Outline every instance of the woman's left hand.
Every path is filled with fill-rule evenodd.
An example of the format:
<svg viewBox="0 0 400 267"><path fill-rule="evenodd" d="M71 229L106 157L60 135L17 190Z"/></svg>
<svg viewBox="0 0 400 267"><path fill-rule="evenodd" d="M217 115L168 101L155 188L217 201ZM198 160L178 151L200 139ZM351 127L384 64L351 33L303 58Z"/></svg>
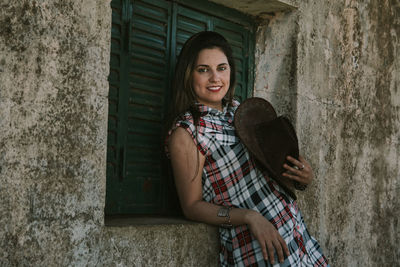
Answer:
<svg viewBox="0 0 400 267"><path fill-rule="evenodd" d="M290 179L298 182L304 185L306 185L310 184L314 177L313 171L312 168L308 162L301 156L299 156L299 161L294 158L288 155L287 160L293 164L293 167L292 167L285 163L283 166L287 171L283 173L283 177L284 176Z"/></svg>

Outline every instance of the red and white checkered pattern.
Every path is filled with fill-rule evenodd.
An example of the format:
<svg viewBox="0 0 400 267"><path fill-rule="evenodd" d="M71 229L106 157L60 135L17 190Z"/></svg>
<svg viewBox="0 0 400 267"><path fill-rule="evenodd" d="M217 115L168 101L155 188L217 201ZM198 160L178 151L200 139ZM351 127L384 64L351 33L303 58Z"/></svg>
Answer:
<svg viewBox="0 0 400 267"><path fill-rule="evenodd" d="M203 199L208 202L220 205L256 210L265 216L277 229L288 245L290 256L285 258L285 263L273 266L329 266L327 261L318 243L308 232L302 216L296 202L283 191L276 182L257 169L248 152L235 133L233 122L234 113L239 104L236 100L231 107L225 107L222 112L204 105L198 104L201 115L197 129L194 125L191 114L187 113L177 120L176 127L182 127L190 133L199 150L206 158L202 176L203 188ZM220 239L221 243L220 260L221 266L272 266L264 261L260 245L245 224L230 229L220 228ZM274 262L278 262L276 254Z"/></svg>

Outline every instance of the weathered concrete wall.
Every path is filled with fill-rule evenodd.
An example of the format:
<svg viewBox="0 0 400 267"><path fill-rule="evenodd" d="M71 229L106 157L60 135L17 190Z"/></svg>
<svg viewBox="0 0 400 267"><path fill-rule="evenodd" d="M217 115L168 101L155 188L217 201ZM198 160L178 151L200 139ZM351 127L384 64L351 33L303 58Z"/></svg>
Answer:
<svg viewBox="0 0 400 267"><path fill-rule="evenodd" d="M160 225L148 226L110 227L105 228L102 237L101 248L102 254L97 260L96 266L169 266L173 267L178 266L218 266L218 257L219 245L216 238L218 235L217 228L202 224L193 223L193 224ZM91 261L90 265L94 264Z"/></svg>
<svg viewBox="0 0 400 267"><path fill-rule="evenodd" d="M0 234L0 266L46 266L82 264L95 258L99 251L95 248L103 220L103 213L105 189L105 155L107 110L109 46L110 11L106 1L2 1L0 8L0 47L1 51L0 96L0 155L1 176Z"/></svg>
<svg viewBox="0 0 400 267"><path fill-rule="evenodd" d="M216 228L200 224L181 224L157 226L104 227L105 176L108 75L111 12L108 0L69 1L57 0L53 1L7 0L0 3L0 255L0 266L152 266L157 265L216 266L217 253ZM319 1L305 0L296 2L298 10L272 16L268 25L261 26L257 35L256 95L268 98L276 105L279 113L288 113L296 122L302 150L316 170L316 179L307 192L301 196L300 203L311 232L317 237L334 266L397 266L400 252L396 242L400 238L399 227L400 185L399 150L400 63L399 50L400 7L398 0L363 0Z"/></svg>
<svg viewBox="0 0 400 267"><path fill-rule="evenodd" d="M257 46L257 56L256 95L270 99L281 113L288 113L295 118L302 152L310 161L316 172L316 179L307 192L301 197L300 204L311 231L321 243L333 266L400 266L400 248L397 243L400 238L399 212L400 178L400 117L400 2L396 0L310 1L300 2L298 11L279 15L271 19L269 26L260 27Z"/></svg>
<svg viewBox="0 0 400 267"><path fill-rule="evenodd" d="M217 260L216 228L200 224L179 224L171 226L125 228L104 227L105 175L107 120L107 108L111 12L109 0L73 1L42 1L20 0L16 1L1 1L0 6L0 202L0 266L153 266L158 265L169 266L201 264L205 266L215 264ZM199 242L191 242L195 237Z"/></svg>

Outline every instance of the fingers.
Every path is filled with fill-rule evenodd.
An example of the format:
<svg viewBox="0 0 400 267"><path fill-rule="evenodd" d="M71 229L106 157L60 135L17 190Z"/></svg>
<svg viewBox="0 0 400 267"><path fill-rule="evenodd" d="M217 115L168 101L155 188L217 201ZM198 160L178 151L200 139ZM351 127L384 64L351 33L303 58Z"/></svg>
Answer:
<svg viewBox="0 0 400 267"><path fill-rule="evenodd" d="M264 244L265 245L261 244L262 249L262 253L265 260L268 261L269 257L268 254L269 248L267 252L267 246L268 245Z"/></svg>
<svg viewBox="0 0 400 267"><path fill-rule="evenodd" d="M282 263L283 263L286 255L287 258L290 254L289 250L285 241L281 236L281 235L278 234L278 238L276 239L275 248L276 249L279 261Z"/></svg>
<svg viewBox="0 0 400 267"><path fill-rule="evenodd" d="M268 243L267 241L267 245L266 243L268 254L266 260L269 260L271 264L274 264L274 249L271 241L269 241Z"/></svg>
<svg viewBox="0 0 400 267"><path fill-rule="evenodd" d="M297 167L297 169L301 171L302 170L310 167L307 161L301 156L299 156L299 160L296 159L290 156L287 156L287 158L285 158L295 166Z"/></svg>
<svg viewBox="0 0 400 267"><path fill-rule="evenodd" d="M280 235L279 237L279 241L283 249L284 254L288 257L290 254L289 250L285 241Z"/></svg>
<svg viewBox="0 0 400 267"><path fill-rule="evenodd" d="M283 250L281 244L279 240L277 239L278 240L274 240L274 246L277 253L278 259L280 263L281 261L281 264L284 260ZM271 262L272 264L274 263L272 262Z"/></svg>
<svg viewBox="0 0 400 267"><path fill-rule="evenodd" d="M284 164L283 166L287 171L282 174L282 175L291 179L299 182L303 182L303 180L307 179L308 175L308 170L305 168L301 170L298 169L290 166L288 164Z"/></svg>
<svg viewBox="0 0 400 267"><path fill-rule="evenodd" d="M274 255L275 251L279 262L284 262L285 255L289 256L289 251L287 247L286 243L273 224L266 219L261 214L257 213L255 217L251 220L249 225L252 233L258 241L260 245L264 259L274 265L275 259Z"/></svg>
<svg viewBox="0 0 400 267"><path fill-rule="evenodd" d="M285 163L283 166L286 170L293 174L297 175L298 176L303 176L303 174L306 170L304 168L300 170L300 169L290 166L289 165Z"/></svg>
<svg viewBox="0 0 400 267"><path fill-rule="evenodd" d="M293 164L293 166L289 166L286 162L283 166L287 171L284 173L282 175L298 182L305 184L309 184L313 178L313 172L311 167L307 161L301 156L299 156L299 160L296 159L288 155L287 159L289 162Z"/></svg>
<svg viewBox="0 0 400 267"><path fill-rule="evenodd" d="M265 260L267 261L269 260L271 264L274 264L275 260L274 253L276 251L277 256L280 263L284 263L285 256L287 257L290 255L289 250L284 239L278 234L280 233L276 233L276 235L273 239L267 240L266 240L264 245L260 247L262 247L262 252Z"/></svg>
<svg viewBox="0 0 400 267"><path fill-rule="evenodd" d="M269 260L272 265L275 261L274 254L275 250L278 257L279 262L282 263L284 262L285 256L289 256L289 251L286 244L285 243L281 237L274 240L266 242L265 246L262 246L262 250L263 254L265 260Z"/></svg>

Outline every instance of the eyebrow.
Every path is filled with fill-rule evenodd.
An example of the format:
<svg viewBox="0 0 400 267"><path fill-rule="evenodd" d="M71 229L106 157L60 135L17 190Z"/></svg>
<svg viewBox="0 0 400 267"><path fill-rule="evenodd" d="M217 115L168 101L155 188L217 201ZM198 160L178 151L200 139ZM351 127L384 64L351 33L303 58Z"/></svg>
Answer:
<svg viewBox="0 0 400 267"><path fill-rule="evenodd" d="M209 65L204 64L200 64L195 67L209 67ZM218 66L226 65L230 65L227 63L222 63L218 64Z"/></svg>

